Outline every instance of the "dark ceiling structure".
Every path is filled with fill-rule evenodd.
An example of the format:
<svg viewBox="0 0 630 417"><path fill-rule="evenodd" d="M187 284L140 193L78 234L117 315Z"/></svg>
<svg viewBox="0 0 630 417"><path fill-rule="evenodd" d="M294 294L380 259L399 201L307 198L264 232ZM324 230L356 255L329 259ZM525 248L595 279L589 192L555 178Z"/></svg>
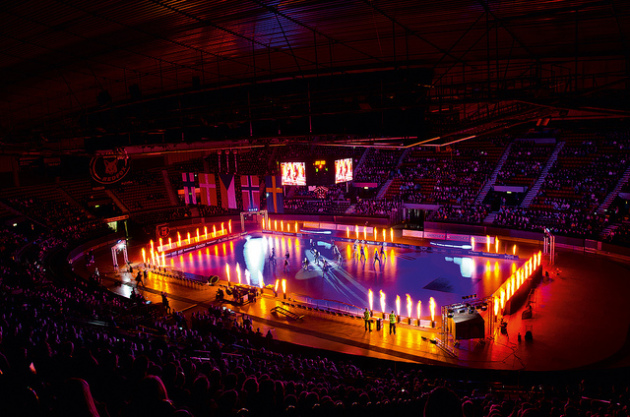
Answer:
<svg viewBox="0 0 630 417"><path fill-rule="evenodd" d="M630 2L618 0L439 0L226 1L174 0L37 0L4 2L0 6L0 140L4 143L47 143L77 138L98 139L106 146L112 138L125 136L146 142L147 134L172 140L185 134L196 140L254 136L332 134L425 136L446 124L489 120L526 112L533 117L532 108L556 108L628 117L626 97L630 84Z"/></svg>

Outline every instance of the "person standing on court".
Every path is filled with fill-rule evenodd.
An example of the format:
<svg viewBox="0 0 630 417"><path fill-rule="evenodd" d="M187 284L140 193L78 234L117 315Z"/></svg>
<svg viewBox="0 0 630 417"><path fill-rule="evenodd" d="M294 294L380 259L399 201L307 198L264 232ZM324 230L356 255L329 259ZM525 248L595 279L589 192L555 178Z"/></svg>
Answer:
<svg viewBox="0 0 630 417"><path fill-rule="evenodd" d="M371 326L371 315L369 310L367 309L369 308L365 308L364 315L365 330L366 332L369 328L370 333L372 331Z"/></svg>
<svg viewBox="0 0 630 417"><path fill-rule="evenodd" d="M392 332L395 334L396 334L396 316L393 310L392 310L389 316L390 325L389 329L389 333L391 336Z"/></svg>

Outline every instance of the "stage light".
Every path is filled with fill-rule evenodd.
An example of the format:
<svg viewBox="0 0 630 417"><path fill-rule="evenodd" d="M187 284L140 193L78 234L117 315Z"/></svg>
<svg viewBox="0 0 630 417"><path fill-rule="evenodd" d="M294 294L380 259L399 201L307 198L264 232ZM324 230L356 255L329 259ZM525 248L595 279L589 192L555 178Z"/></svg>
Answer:
<svg viewBox="0 0 630 417"><path fill-rule="evenodd" d="M490 250L490 236L488 235L486 235L486 241L487 251L489 254Z"/></svg>
<svg viewBox="0 0 630 417"><path fill-rule="evenodd" d="M232 227L231 218L228 222L228 230L231 235L232 232Z"/></svg>
<svg viewBox="0 0 630 417"><path fill-rule="evenodd" d="M284 231L284 226L283 221L282 219L280 223L281 225L281 231Z"/></svg>
<svg viewBox="0 0 630 417"><path fill-rule="evenodd" d="M297 220L294 224L296 234L297 232L298 234L298 227Z"/></svg>
<svg viewBox="0 0 630 417"><path fill-rule="evenodd" d="M159 238L159 250L164 250L162 249L163 243L163 239L161 238Z"/></svg>
<svg viewBox="0 0 630 417"><path fill-rule="evenodd" d="M474 236L471 236L471 247L474 252L475 246L475 240Z"/></svg>
<svg viewBox="0 0 630 417"><path fill-rule="evenodd" d="M276 230L278 230L277 227L277 220L274 220L274 230L278 231Z"/></svg>
<svg viewBox="0 0 630 417"><path fill-rule="evenodd" d="M512 251L513 253L511 254L515 255L516 253L516 244L514 244L513 247Z"/></svg>
<svg viewBox="0 0 630 417"><path fill-rule="evenodd" d="M495 298L493 299L494 309L494 314L495 316L498 315L499 309L499 300Z"/></svg>
<svg viewBox="0 0 630 417"><path fill-rule="evenodd" d="M407 316L410 320L412 316L411 309L412 311L412 303L411 296L408 294L406 294L406 298L407 302L406 301L407 309Z"/></svg>
<svg viewBox="0 0 630 417"><path fill-rule="evenodd" d="M355 235L356 239L359 239L359 230L358 225L355 225Z"/></svg>
<svg viewBox="0 0 630 417"><path fill-rule="evenodd" d="M169 244L167 245L169 245L169 249L173 248L172 247L172 240L170 236L168 239Z"/></svg>
<svg viewBox="0 0 630 417"><path fill-rule="evenodd" d="M216 239L217 233L216 225L213 225L213 237L215 237Z"/></svg>
<svg viewBox="0 0 630 417"><path fill-rule="evenodd" d="M142 253L143 263L146 264L146 253L144 248L142 248Z"/></svg>
<svg viewBox="0 0 630 417"><path fill-rule="evenodd" d="M432 326L435 326L435 311L436 305L435 301L433 297L430 297L429 303L430 311Z"/></svg>
<svg viewBox="0 0 630 417"><path fill-rule="evenodd" d="M150 240L150 245L151 251L154 251L154 244L153 240Z"/></svg>
<svg viewBox="0 0 630 417"><path fill-rule="evenodd" d="M197 227L196 232L197 242L201 241L200 240L199 230Z"/></svg>
<svg viewBox="0 0 630 417"><path fill-rule="evenodd" d="M277 297L277 294L279 287L280 280L278 279L276 279L275 288L275 292Z"/></svg>
<svg viewBox="0 0 630 417"><path fill-rule="evenodd" d="M499 241L498 237L495 237L495 253L499 253Z"/></svg>
<svg viewBox="0 0 630 417"><path fill-rule="evenodd" d="M162 252L162 266L166 267L164 266L166 266L165 258L165 254L166 253Z"/></svg>
<svg viewBox="0 0 630 417"><path fill-rule="evenodd" d="M377 227L374 227L374 240L377 241L378 239Z"/></svg>
<svg viewBox="0 0 630 417"><path fill-rule="evenodd" d="M221 234L222 236L226 234L225 233L224 222L221 222Z"/></svg>
<svg viewBox="0 0 630 417"><path fill-rule="evenodd" d="M396 298L395 302L396 306L396 313L399 318L400 316L401 300L399 295L397 295Z"/></svg>
<svg viewBox="0 0 630 417"><path fill-rule="evenodd" d="M373 292L370 288L368 291L368 299L370 311L373 311Z"/></svg>
<svg viewBox="0 0 630 417"><path fill-rule="evenodd" d="M266 219L262 218L262 228L264 231L265 227L265 220Z"/></svg>
<svg viewBox="0 0 630 417"><path fill-rule="evenodd" d="M190 232L187 232L187 244L190 244Z"/></svg>
<svg viewBox="0 0 630 417"><path fill-rule="evenodd" d="M286 279L282 279L282 288L284 296L285 299L286 297Z"/></svg>
<svg viewBox="0 0 630 417"><path fill-rule="evenodd" d="M500 289L500 305L501 309L503 309L505 304L506 299L505 298L505 291L502 289Z"/></svg>
<svg viewBox="0 0 630 417"><path fill-rule="evenodd" d="M236 271L237 275L238 283L241 284L241 274L240 267L237 261L236 267Z"/></svg>
<svg viewBox="0 0 630 417"><path fill-rule="evenodd" d="M367 240L367 229L364 225L363 227L363 230L364 240Z"/></svg>
<svg viewBox="0 0 630 417"><path fill-rule="evenodd" d="M394 240L394 233L393 228L390 228L390 232L391 242L395 241Z"/></svg>
<svg viewBox="0 0 630 417"><path fill-rule="evenodd" d="M420 326L421 314L421 302L422 301L418 300L416 310L418 322L419 327Z"/></svg>
<svg viewBox="0 0 630 417"><path fill-rule="evenodd" d="M204 240L207 240L207 235L208 233L207 226L204 226Z"/></svg>

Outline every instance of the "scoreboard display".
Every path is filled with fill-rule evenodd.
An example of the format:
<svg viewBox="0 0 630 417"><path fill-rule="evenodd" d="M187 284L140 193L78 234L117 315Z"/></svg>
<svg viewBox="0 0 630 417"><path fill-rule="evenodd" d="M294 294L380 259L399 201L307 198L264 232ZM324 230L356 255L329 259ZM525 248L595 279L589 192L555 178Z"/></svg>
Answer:
<svg viewBox="0 0 630 417"><path fill-rule="evenodd" d="M317 158L302 162L296 162L292 161L288 162L280 162L281 176L282 185L305 186L327 186L352 181L353 179L353 162L352 158L337 159L327 158Z"/></svg>
<svg viewBox="0 0 630 417"><path fill-rule="evenodd" d="M353 180L353 162L352 158L341 159L335 160L335 184L351 181Z"/></svg>
<svg viewBox="0 0 630 417"><path fill-rule="evenodd" d="M290 185L303 186L307 185L306 177L305 162L280 162L281 172L281 185Z"/></svg>

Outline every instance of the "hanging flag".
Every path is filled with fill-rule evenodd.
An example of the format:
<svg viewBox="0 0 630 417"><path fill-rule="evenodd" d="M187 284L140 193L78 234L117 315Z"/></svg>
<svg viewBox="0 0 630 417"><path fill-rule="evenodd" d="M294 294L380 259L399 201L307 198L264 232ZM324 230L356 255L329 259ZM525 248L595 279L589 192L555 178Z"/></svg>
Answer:
<svg viewBox="0 0 630 417"><path fill-rule="evenodd" d="M265 179L266 190L267 206L267 210L272 213L284 213L283 194L283 188L280 186L281 182L281 176L266 176Z"/></svg>
<svg viewBox="0 0 630 417"><path fill-rule="evenodd" d="M241 175L241 184L243 200L243 210L248 211L251 209L258 209L260 205L260 185L258 176L248 175Z"/></svg>
<svg viewBox="0 0 630 417"><path fill-rule="evenodd" d="M218 205L217 200L216 184L215 179L215 174L210 174L203 173L199 175L199 183L201 198L201 202L203 205L216 206Z"/></svg>
<svg viewBox="0 0 630 417"><path fill-rule="evenodd" d="M226 209L236 209L237 207L235 191L234 175L224 174L219 174L220 180L220 185L221 199L222 207Z"/></svg>
<svg viewBox="0 0 630 417"><path fill-rule="evenodd" d="M197 204L195 189L195 177L194 173L190 172L182 172L182 178L184 190L184 196L186 204Z"/></svg>

